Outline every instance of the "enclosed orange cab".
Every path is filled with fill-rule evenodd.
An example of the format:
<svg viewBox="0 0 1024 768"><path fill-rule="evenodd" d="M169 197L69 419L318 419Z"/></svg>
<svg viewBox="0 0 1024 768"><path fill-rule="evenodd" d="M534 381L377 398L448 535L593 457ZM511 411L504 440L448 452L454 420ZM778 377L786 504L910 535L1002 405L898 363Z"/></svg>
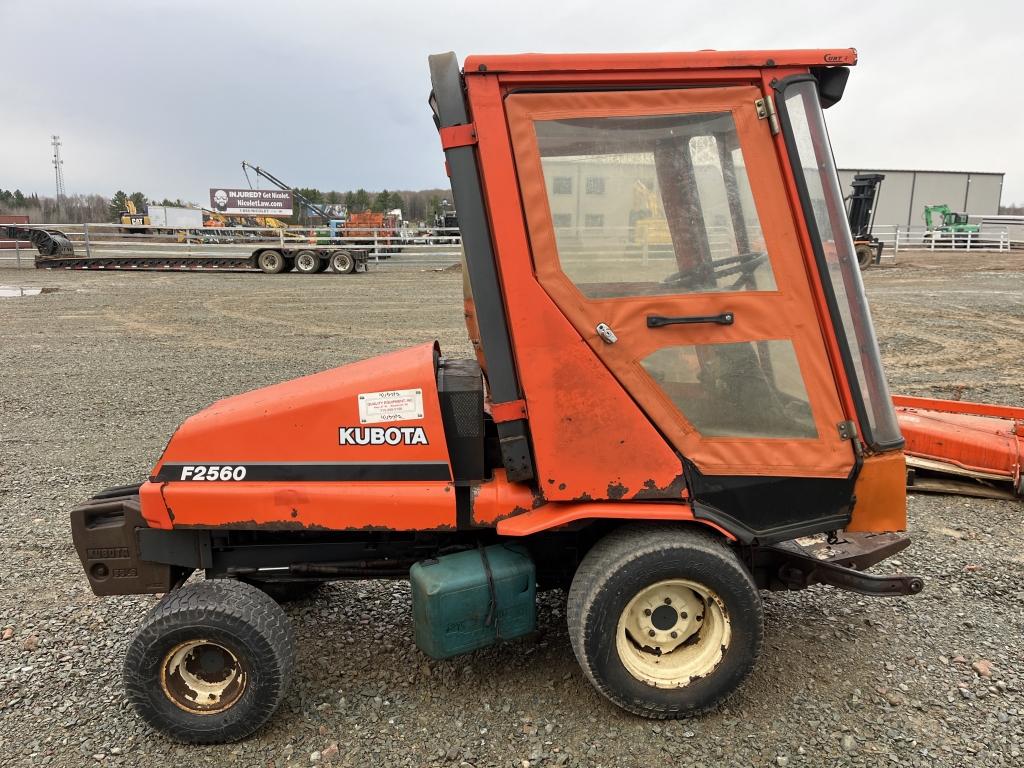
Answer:
<svg viewBox="0 0 1024 768"><path fill-rule="evenodd" d="M270 716L287 683L292 651L286 618L270 597L290 598L338 578L412 578L418 637L434 655L510 637L532 627L532 594L515 587L567 588L570 639L584 672L599 692L626 710L652 717L683 716L712 706L742 683L760 651L763 621L757 589L800 589L817 582L874 595L913 594L923 587L917 577L862 572L905 546L905 471L901 437L883 373L821 110L839 101L857 53L845 50L470 57L461 69L453 53L431 57L432 102L464 239L467 328L478 352L475 360L451 360L428 338L418 347L227 399L182 424L144 484L106 491L71 513L76 545L96 593L168 592L134 640L125 666L128 695L149 723L187 741L242 738ZM199 568L208 580L181 586Z"/></svg>

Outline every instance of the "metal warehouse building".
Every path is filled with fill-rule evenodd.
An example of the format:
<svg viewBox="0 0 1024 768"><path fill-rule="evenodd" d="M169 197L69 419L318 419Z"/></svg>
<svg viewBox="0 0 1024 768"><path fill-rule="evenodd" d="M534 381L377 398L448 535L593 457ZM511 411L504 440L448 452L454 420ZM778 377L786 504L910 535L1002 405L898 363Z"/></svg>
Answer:
<svg viewBox="0 0 1024 768"><path fill-rule="evenodd" d="M844 195L850 194L852 178L858 173L879 173L884 175L875 212L875 224L883 226L923 226L923 212L926 205L947 204L952 210L978 216L999 214L1004 173L986 172L911 170L859 169L839 169L839 175Z"/></svg>

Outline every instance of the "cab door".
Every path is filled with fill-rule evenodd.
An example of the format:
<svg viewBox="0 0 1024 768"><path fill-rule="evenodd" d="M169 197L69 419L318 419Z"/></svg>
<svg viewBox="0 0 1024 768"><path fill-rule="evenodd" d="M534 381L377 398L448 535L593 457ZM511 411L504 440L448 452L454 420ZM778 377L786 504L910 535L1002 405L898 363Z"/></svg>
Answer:
<svg viewBox="0 0 1024 768"><path fill-rule="evenodd" d="M758 118L759 89L749 86L658 90L530 93L508 95L506 105L537 279L586 342L668 441L704 475L849 478L855 462L852 444L838 426L846 419L840 402L768 122Z"/></svg>

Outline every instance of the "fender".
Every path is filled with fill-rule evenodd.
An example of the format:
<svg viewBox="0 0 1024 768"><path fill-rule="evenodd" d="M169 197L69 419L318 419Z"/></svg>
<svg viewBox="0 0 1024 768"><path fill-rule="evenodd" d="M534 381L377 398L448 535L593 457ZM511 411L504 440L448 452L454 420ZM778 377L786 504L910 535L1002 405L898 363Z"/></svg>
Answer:
<svg viewBox="0 0 1024 768"><path fill-rule="evenodd" d="M550 503L542 507L500 521L497 525L497 533L503 536L522 537L556 528L576 521L594 519L612 519L646 521L680 521L693 522L708 526L724 536L730 541L736 541L736 536L712 522L695 518L689 504L595 502L591 503Z"/></svg>

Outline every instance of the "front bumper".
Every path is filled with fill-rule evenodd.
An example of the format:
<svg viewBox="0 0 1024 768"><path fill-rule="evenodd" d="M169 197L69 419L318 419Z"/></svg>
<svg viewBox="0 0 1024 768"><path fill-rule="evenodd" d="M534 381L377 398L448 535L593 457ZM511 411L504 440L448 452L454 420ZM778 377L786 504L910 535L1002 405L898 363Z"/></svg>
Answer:
<svg viewBox="0 0 1024 768"><path fill-rule="evenodd" d="M131 594L167 593L182 575L182 570L174 566L146 561L141 559L138 530L147 526L140 512L139 486L126 486L103 491L70 512L73 541L93 592L100 596Z"/></svg>

